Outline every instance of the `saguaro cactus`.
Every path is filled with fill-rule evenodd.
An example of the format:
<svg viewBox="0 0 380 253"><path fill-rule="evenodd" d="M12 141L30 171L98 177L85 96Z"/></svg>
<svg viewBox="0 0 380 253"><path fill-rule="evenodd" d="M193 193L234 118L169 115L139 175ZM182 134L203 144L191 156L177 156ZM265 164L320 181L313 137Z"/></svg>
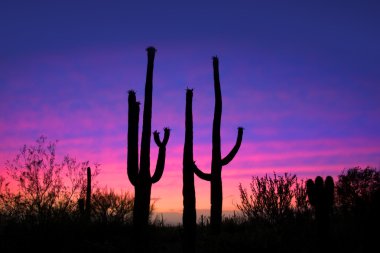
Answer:
<svg viewBox="0 0 380 253"><path fill-rule="evenodd" d="M211 226L215 233L219 233L222 219L222 203L223 199L222 186L222 179L221 177L222 167L230 163L238 152L242 141L243 132L243 128L239 126L236 143L228 155L223 158L221 156L221 141L220 132L222 109L222 100L219 76L219 62L217 57L213 57L213 67L214 83L215 101L214 114L212 136L212 150L211 173L209 174L204 173L194 164L194 171L198 177L211 182L211 215L210 220Z"/></svg>
<svg viewBox="0 0 380 253"><path fill-rule="evenodd" d="M134 91L129 91L128 101L129 105L128 120L128 140L127 169L128 178L135 189L135 194L133 214L133 223L136 228L140 229L148 224L149 218L151 190L152 184L157 182L160 180L164 170L166 151L166 147L170 134L169 128L165 128L162 142L157 131L154 132L154 140L159 148L158 157L154 174L151 177L150 168L150 151L151 129L152 107L153 74L154 60L156 49L152 47L147 48L148 61L146 78L144 107L140 157L140 167L138 163L138 129L140 105L136 100L136 95Z"/></svg>
<svg viewBox="0 0 380 253"><path fill-rule="evenodd" d="M325 182L324 182L322 177L317 176L314 183L312 179L307 180L306 184L306 188L309 201L311 205L315 210L315 216L317 223L319 235L323 236L327 234L329 227L330 219L330 215L334 202L334 182L332 176L327 176Z"/></svg>
<svg viewBox="0 0 380 253"><path fill-rule="evenodd" d="M87 223L90 219L91 209L91 193L92 195L91 186L91 169L89 166L87 169L87 174L86 195L86 199L81 198L79 199L78 200L78 206L81 217L81 219L86 221Z"/></svg>
<svg viewBox="0 0 380 253"><path fill-rule="evenodd" d="M193 160L193 129L192 106L192 102L193 92L191 89L187 89L186 96L185 128L185 139L183 157L183 208L183 217L184 239L184 243L183 247L185 252L195 252L196 225L196 202L194 182Z"/></svg>
<svg viewBox="0 0 380 253"><path fill-rule="evenodd" d="M91 169L89 166L87 169L87 179L86 196L86 203L85 214L86 220L88 220L89 221L91 213L91 196L92 192L91 187Z"/></svg>

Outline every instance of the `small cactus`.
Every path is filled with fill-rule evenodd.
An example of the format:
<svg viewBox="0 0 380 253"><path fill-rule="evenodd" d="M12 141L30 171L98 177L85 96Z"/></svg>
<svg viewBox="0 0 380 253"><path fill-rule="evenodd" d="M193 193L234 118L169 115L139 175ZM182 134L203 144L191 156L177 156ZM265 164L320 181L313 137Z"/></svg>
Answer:
<svg viewBox="0 0 380 253"><path fill-rule="evenodd" d="M89 167L88 166L87 171L86 198L79 198L77 203L78 203L79 214L80 214L81 219L86 221L87 223L90 219L91 209L91 196L92 192L91 187L91 168Z"/></svg>
<svg viewBox="0 0 380 253"><path fill-rule="evenodd" d="M91 220L90 219L91 211L91 196L92 192L91 187L91 169L89 166L87 169L87 179L86 196L86 201L85 206L86 204L85 211L85 216L87 221Z"/></svg>
<svg viewBox="0 0 380 253"><path fill-rule="evenodd" d="M330 221L330 216L334 203L334 182L332 176L327 176L324 182L321 176L317 176L314 183L310 178L306 183L306 190L310 205L314 208L315 212L315 217L317 222L318 230L319 234L323 236L327 234L328 232Z"/></svg>

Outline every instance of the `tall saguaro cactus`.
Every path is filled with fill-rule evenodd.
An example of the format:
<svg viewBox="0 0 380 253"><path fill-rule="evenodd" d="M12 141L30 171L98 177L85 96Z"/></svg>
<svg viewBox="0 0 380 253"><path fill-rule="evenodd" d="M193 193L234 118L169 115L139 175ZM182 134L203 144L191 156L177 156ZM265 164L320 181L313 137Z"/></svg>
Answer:
<svg viewBox="0 0 380 253"><path fill-rule="evenodd" d="M196 225L196 202L194 182L194 176L193 165L194 161L193 156L193 129L192 106L192 102L193 92L191 89L187 89L186 95L185 124L185 138L183 158L183 192L182 190L183 198L183 216L184 238L184 243L183 247L185 252L195 252Z"/></svg>
<svg viewBox="0 0 380 253"><path fill-rule="evenodd" d="M128 143L127 166L127 171L128 177L135 190L135 194L133 214L133 223L136 228L140 229L148 224L149 218L151 190L152 184L160 180L164 170L166 151L166 147L170 134L170 129L165 127L163 140L161 142L158 131L154 131L154 140L159 149L158 157L154 174L151 177L150 168L150 151L151 129L152 107L153 74L154 60L156 50L153 46L147 49L148 60L146 77L144 106L140 158L140 166L138 163L138 131L140 104L136 100L136 95L134 91L129 91L128 101L129 105L128 120Z"/></svg>
<svg viewBox="0 0 380 253"><path fill-rule="evenodd" d="M223 159L221 155L221 140L220 131L222 111L222 99L219 75L219 62L217 57L213 57L213 67L214 83L215 101L214 114L212 136L212 151L211 172L210 174L204 173L194 164L194 171L197 175L199 177L204 180L210 181L211 185L211 216L210 220L211 226L215 233L219 233L222 219L222 205L223 199L221 171L222 173L222 167L230 163L238 152L242 141L243 132L243 128L239 126L236 143L230 152Z"/></svg>

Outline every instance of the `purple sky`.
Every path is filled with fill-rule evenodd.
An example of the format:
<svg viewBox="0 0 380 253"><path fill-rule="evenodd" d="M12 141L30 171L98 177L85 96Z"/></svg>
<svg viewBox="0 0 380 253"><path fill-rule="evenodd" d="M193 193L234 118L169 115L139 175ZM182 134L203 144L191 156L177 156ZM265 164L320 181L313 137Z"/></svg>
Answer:
<svg viewBox="0 0 380 253"><path fill-rule="evenodd" d="M239 125L245 128L242 146L236 157L223 171L225 210L233 209L239 198L237 186L240 182L247 185L252 175L289 172L304 177L336 175L346 168L357 166L380 166L380 15L379 1L230 1L226 4L219 1L192 1L186 4L175 1L159 1L132 3L127 1L31 1L1 0L0 6L0 173L4 171L4 161L14 158L22 144L32 144L42 134L53 140L59 140L57 151L59 155L69 154L82 160L101 163L99 183L113 188L134 191L126 176L127 90L136 89L138 100L143 101L146 65L146 47L154 45L157 49L154 72L153 109L153 130L170 126L172 133L168 145L166 167L162 180L153 186L152 195L160 211L182 211L182 155L184 136L185 88L194 88L194 155L199 167L207 171L211 162L211 135L214 101L211 56L219 56L223 102L222 129L222 154L226 154L233 146ZM209 208L209 184L196 180L197 208L205 209ZM152 141L152 171L156 160L157 149Z"/></svg>

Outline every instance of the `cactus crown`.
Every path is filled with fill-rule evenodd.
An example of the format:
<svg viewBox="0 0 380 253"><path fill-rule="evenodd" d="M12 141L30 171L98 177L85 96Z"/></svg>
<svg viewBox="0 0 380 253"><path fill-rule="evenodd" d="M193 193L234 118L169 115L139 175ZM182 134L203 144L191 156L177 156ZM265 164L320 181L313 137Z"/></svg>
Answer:
<svg viewBox="0 0 380 253"><path fill-rule="evenodd" d="M313 207L317 207L318 208L322 205L327 206L331 206L333 205L334 195L334 182L332 177L331 176L327 176L324 182L322 176L317 176L314 183L311 179L307 180L306 185L306 189L309 201L309 202Z"/></svg>
<svg viewBox="0 0 380 253"><path fill-rule="evenodd" d="M155 53L157 51L155 47L149 46L151 47L146 48L146 51L149 53Z"/></svg>

